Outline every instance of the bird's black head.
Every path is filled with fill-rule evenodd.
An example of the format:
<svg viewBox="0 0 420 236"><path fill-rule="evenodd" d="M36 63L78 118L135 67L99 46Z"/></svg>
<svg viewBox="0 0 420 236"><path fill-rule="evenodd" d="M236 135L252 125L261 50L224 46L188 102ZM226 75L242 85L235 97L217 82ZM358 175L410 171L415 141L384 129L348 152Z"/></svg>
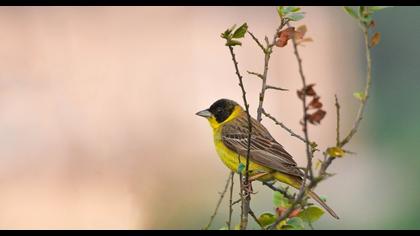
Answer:
<svg viewBox="0 0 420 236"><path fill-rule="evenodd" d="M211 105L209 109L204 110L197 113L196 114L203 117L210 118L211 116L215 116L214 117L218 123L222 123L224 121L231 115L235 108L239 104L235 102L235 101L227 99L219 99Z"/></svg>

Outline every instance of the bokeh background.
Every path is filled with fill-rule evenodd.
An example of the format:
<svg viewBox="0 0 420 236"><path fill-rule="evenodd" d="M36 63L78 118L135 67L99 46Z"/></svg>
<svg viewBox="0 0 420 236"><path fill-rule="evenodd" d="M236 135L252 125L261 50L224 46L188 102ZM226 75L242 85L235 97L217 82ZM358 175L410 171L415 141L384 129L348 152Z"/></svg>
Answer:
<svg viewBox="0 0 420 236"><path fill-rule="evenodd" d="M219 34L231 25L248 22L250 28L261 40L265 34L271 37L279 22L275 7L0 7L0 229L199 229L207 223L228 174L214 150L211 132L207 121L193 114L223 97L241 101L241 95L228 51ZM382 33L381 43L373 49L373 88L361 129L347 148L359 154L335 161L329 170L338 174L317 188L317 192L328 197L328 203L342 218L337 221L326 215L313 226L319 229L420 229L419 173L420 113L419 105L420 75L419 57L420 17L418 7L394 7L375 14L376 30ZM314 41L301 48L305 73L309 82L314 83L328 114L320 126L310 127L310 136L324 148L335 143L334 94L338 94L342 107L342 134L349 131L359 103L351 94L362 89L365 72L365 61L362 35L355 21L338 7L303 7L307 17L296 25L305 24ZM269 73L269 84L287 88L289 92L268 91L265 104L267 110L295 131L300 131L301 104L294 92L302 86L292 48L290 44L284 48L276 48L272 58ZM263 66L263 55L253 41L246 37L242 47L236 48L241 70L261 71ZM305 165L304 145L267 119L262 122L295 158L299 165ZM259 193L253 197L252 208L258 213L273 210L271 191L257 183L254 187ZM245 83L253 115L256 110L260 85L258 79L245 75ZM227 211L225 200L212 228L220 228L226 219ZM236 217L240 209L235 208Z"/></svg>

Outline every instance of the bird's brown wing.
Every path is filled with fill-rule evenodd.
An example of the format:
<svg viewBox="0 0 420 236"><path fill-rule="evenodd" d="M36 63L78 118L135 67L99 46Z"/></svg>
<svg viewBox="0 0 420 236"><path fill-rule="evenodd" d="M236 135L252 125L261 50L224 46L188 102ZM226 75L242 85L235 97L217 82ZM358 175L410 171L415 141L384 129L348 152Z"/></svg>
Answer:
<svg viewBox="0 0 420 236"><path fill-rule="evenodd" d="M277 171L299 177L303 177L303 173L296 167L296 163L288 152L273 138L265 127L254 119L251 117L252 129L250 155L250 160L251 160L261 165L268 167ZM222 127L222 142L230 149L245 157L247 156L248 138L248 122L245 112L244 114L229 122Z"/></svg>

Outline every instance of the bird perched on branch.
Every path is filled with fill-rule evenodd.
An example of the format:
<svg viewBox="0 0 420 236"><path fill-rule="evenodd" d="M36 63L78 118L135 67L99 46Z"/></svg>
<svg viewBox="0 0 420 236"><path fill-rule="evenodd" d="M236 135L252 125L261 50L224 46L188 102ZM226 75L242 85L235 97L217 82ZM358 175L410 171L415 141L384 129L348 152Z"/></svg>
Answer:
<svg viewBox="0 0 420 236"><path fill-rule="evenodd" d="M235 172L245 173L245 166L248 149L248 123L247 114L241 106L234 101L227 99L220 99L212 104L209 108L196 113L198 115L207 118L213 130L213 134L216 150L222 161L228 168ZM298 189L302 186L304 174L297 166L291 155L275 140L264 126L251 117L251 123L252 127L250 148L248 173L250 181L257 180L264 182L269 181L276 180ZM314 192L308 189L307 194L316 201L335 218L339 218L337 214Z"/></svg>

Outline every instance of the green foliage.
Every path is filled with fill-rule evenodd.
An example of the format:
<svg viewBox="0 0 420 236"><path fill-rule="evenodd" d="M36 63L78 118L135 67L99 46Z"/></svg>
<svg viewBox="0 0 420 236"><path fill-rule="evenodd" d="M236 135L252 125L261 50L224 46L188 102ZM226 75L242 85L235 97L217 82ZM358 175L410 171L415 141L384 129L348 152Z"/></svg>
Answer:
<svg viewBox="0 0 420 236"><path fill-rule="evenodd" d="M248 27L247 23L245 23L242 25L237 29L235 31L233 34L232 38L243 38L245 34L247 31Z"/></svg>
<svg viewBox="0 0 420 236"><path fill-rule="evenodd" d="M243 44L239 41L230 39L230 40L227 41L225 45L228 46L232 46L241 45Z"/></svg>
<svg viewBox="0 0 420 236"><path fill-rule="evenodd" d="M369 11L373 12L382 10L387 8L394 7L392 6L369 6L368 9Z"/></svg>
<svg viewBox="0 0 420 236"><path fill-rule="evenodd" d="M278 207L283 207L285 208L289 206L290 204L289 199L287 199L284 195L277 191L274 191L273 202L274 205Z"/></svg>
<svg viewBox="0 0 420 236"><path fill-rule="evenodd" d="M263 213L258 217L258 220L264 227L270 225L274 223L276 219L276 216L274 214L267 212Z"/></svg>
<svg viewBox="0 0 420 236"><path fill-rule="evenodd" d="M310 223L312 223L320 219L324 212L321 208L315 206L311 206L301 211L298 216L304 221Z"/></svg>
<svg viewBox="0 0 420 236"><path fill-rule="evenodd" d="M233 40L236 39L243 38L245 35L247 31L248 27L247 23L245 23L235 30L236 26L236 24L234 25L230 28L224 31L221 35L222 38L226 39L226 46L234 46L241 45L243 44L239 41L237 40Z"/></svg>
<svg viewBox="0 0 420 236"><path fill-rule="evenodd" d="M361 101L364 101L366 98L366 94L365 96L364 92L354 92L353 95L355 98Z"/></svg>
<svg viewBox="0 0 420 236"><path fill-rule="evenodd" d="M295 6L279 6L277 9L277 11L280 17L283 18L288 19L291 21L298 21L304 18L304 12L300 12L300 8Z"/></svg>
<svg viewBox="0 0 420 236"><path fill-rule="evenodd" d="M302 12L298 12L300 13L295 13L288 16L287 18L291 20L292 21L298 21L304 18L304 13Z"/></svg>
<svg viewBox="0 0 420 236"><path fill-rule="evenodd" d="M387 8L389 8L389 6L359 6L356 14L356 10L353 7L345 6L343 8L346 13L360 22L364 24L366 25L364 26L369 26L372 21L372 17L373 13L384 9Z"/></svg>
<svg viewBox="0 0 420 236"><path fill-rule="evenodd" d="M294 217L287 220L286 224L282 226L282 229L289 230L300 230L304 229L303 220L299 217Z"/></svg>
<svg viewBox="0 0 420 236"><path fill-rule="evenodd" d="M351 7L345 6L343 7L345 8L343 8L347 14L348 14L354 18L357 19L359 19L358 15Z"/></svg>

